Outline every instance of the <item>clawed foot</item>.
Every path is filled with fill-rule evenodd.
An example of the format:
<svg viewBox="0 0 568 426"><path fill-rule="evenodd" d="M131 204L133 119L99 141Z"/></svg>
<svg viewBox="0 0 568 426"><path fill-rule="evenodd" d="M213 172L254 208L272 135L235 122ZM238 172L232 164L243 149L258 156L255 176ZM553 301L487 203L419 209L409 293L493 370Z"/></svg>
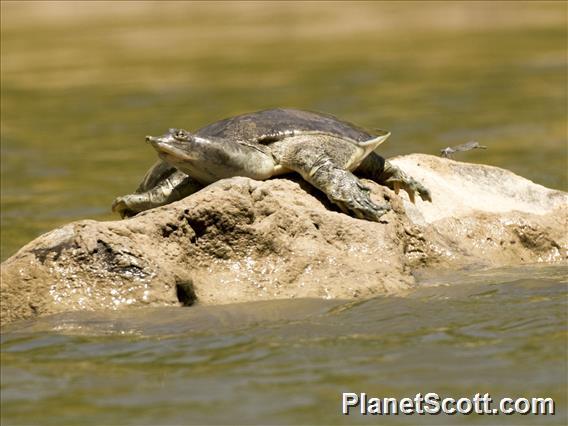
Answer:
<svg viewBox="0 0 568 426"><path fill-rule="evenodd" d="M412 203L415 203L415 193L417 192L423 201L427 201L432 202L431 192L424 186L420 183L414 179L408 176L403 172L399 168L394 175L387 179L385 185L394 190L397 195L401 189L405 190L408 194L409 198Z"/></svg>
<svg viewBox="0 0 568 426"><path fill-rule="evenodd" d="M345 174L342 178L331 190L328 194L328 198L341 209L344 213L352 215L358 218L373 221L379 221L381 216L391 209L388 205L379 206L371 201L370 196L370 189L362 184L353 174Z"/></svg>
<svg viewBox="0 0 568 426"><path fill-rule="evenodd" d="M410 177L409 180L397 181L392 182L393 189L397 195L401 189L405 190L408 194L410 200L414 205L415 201L415 192L417 192L423 201L427 201L432 202L431 194L429 190L421 184Z"/></svg>

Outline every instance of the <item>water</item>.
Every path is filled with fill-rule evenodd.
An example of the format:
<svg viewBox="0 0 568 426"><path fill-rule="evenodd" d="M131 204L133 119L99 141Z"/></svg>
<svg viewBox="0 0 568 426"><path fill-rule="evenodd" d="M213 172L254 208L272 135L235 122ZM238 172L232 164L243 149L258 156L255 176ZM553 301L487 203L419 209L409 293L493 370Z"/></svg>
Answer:
<svg viewBox="0 0 568 426"><path fill-rule="evenodd" d="M365 392L370 395L400 397L430 392L455 398L488 392L495 399L503 397L552 397L557 405L556 416L542 417L450 417L390 418L394 423L464 424L473 422L488 424L564 424L568 421L566 375L567 267L533 267L439 277L435 286L429 281L406 297L386 297L360 302L308 300L261 302L213 307L140 309L126 312L63 314L13 325L2 335L2 414L12 424L44 423L49 424L297 424L375 423L377 419L340 415L341 392Z"/></svg>
<svg viewBox="0 0 568 426"><path fill-rule="evenodd" d="M78 219L114 220L109 210L114 197L132 191L156 154L142 141L145 134L160 134L169 127L197 128L224 116L282 105L328 112L364 126L390 129L394 133L380 151L387 156L415 152L438 154L440 149L475 139L490 149L462 154L461 159L504 167L549 187L568 189L566 170L567 62L566 3L370 3L256 4L93 2L89 4L2 2L1 73L1 260L6 259L30 239L57 226ZM420 289L402 298L380 298L363 302L303 300L183 309L159 309L114 313L74 313L18 324L2 330L2 424L349 423L353 422L567 424L566 268L536 267L423 278ZM558 403L555 417L454 417L346 418L339 415L341 391L365 392L377 396L408 396L431 391L455 397L487 392L494 396L552 396Z"/></svg>
<svg viewBox="0 0 568 426"><path fill-rule="evenodd" d="M441 148L475 139L490 149L464 154L462 159L505 167L546 186L567 190L566 159L567 78L566 73L566 5L561 3L540 5L432 4L427 7L390 3L352 7L347 4L278 5L146 4L127 2L112 7L103 2L80 6L3 2L1 53L2 147L1 180L2 261L35 236L69 221L86 218L112 220L110 205L116 196L132 192L157 155L143 140L146 134L161 134L169 127L197 128L226 116L280 105L328 112L366 127L390 129L393 135L380 149L387 156L415 152L438 154Z"/></svg>

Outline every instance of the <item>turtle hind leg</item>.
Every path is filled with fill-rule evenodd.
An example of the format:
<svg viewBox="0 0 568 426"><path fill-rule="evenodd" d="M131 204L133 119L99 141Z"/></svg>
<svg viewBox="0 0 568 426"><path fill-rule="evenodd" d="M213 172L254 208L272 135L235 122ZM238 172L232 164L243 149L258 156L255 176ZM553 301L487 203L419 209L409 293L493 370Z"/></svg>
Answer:
<svg viewBox="0 0 568 426"><path fill-rule="evenodd" d="M407 192L411 202L415 203L415 192L419 195L423 201L432 201L431 194L429 190L423 185L408 175L400 169L374 152L371 152L361 163L355 171L359 176L372 180L393 190L398 194L400 188Z"/></svg>
<svg viewBox="0 0 568 426"><path fill-rule="evenodd" d="M112 211L120 214L121 218L131 217L143 211L168 204L182 199L203 188L203 186L182 172L177 171L159 182L154 186L143 192L139 190L135 193L117 197L112 204Z"/></svg>

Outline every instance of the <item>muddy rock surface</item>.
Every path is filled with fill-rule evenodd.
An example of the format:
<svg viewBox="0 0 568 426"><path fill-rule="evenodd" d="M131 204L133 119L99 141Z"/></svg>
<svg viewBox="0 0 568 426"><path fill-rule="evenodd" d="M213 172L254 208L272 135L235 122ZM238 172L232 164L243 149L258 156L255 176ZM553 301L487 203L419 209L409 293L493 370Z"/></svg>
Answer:
<svg viewBox="0 0 568 426"><path fill-rule="evenodd" d="M399 194L366 180L376 201L388 200L393 208L379 223L356 219L336 211L324 196L297 178L280 178L262 182L244 178L234 178L220 181L181 201L143 213L131 219L106 222L87 220L74 222L40 236L1 265L1 319L3 324L37 315L80 310L116 309L128 307L230 303L281 298L363 298L406 291L416 285L415 273L424 270L497 267L538 262L558 263L567 261L568 194L543 187L503 169L417 154L393 159L393 163L424 183L432 192L434 202L410 204L406 194Z"/></svg>

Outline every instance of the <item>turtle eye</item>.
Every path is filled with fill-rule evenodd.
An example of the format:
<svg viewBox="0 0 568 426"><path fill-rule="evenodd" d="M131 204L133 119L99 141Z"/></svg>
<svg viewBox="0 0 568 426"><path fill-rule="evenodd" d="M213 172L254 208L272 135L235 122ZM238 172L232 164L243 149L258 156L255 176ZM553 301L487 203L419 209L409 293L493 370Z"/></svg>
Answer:
<svg viewBox="0 0 568 426"><path fill-rule="evenodd" d="M180 130L175 131L174 135L175 139L182 140L188 140L189 138L189 133L186 131L182 129L178 129Z"/></svg>

